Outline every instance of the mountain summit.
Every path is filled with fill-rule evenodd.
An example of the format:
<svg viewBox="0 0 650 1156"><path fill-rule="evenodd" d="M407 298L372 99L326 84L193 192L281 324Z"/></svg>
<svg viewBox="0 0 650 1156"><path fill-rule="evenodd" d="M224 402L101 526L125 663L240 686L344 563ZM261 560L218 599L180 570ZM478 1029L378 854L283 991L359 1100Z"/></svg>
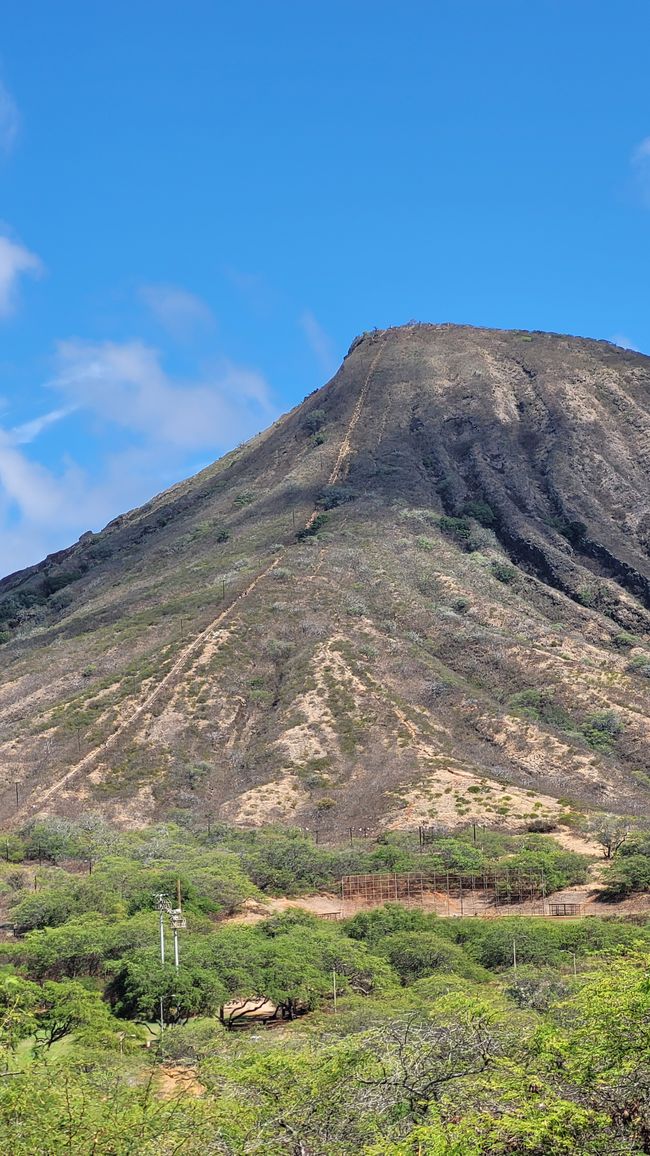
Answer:
<svg viewBox="0 0 650 1156"><path fill-rule="evenodd" d="M641 809L649 797L650 613L650 359L607 343L550 334L487 330L448 325L409 325L359 336L333 379L269 429L207 469L47 560L0 582L0 750L7 777L0 813L5 823L43 812L74 813L81 806L133 825L162 816L258 823L281 820L320 829L478 820L514 825L580 808Z"/></svg>

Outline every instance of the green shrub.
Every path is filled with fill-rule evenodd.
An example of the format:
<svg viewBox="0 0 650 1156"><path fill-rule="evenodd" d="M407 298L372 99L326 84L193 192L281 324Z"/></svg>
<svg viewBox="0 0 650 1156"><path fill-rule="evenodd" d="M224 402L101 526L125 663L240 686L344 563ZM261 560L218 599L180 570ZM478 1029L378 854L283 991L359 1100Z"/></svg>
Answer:
<svg viewBox="0 0 650 1156"><path fill-rule="evenodd" d="M591 607L595 605L597 601L597 592L592 587L582 586L577 590L576 595L577 601L585 607Z"/></svg>
<svg viewBox="0 0 650 1156"><path fill-rule="evenodd" d="M612 637L612 644L619 649L628 650L637 644L637 637L623 630Z"/></svg>
<svg viewBox="0 0 650 1156"><path fill-rule="evenodd" d="M579 546L583 541L587 531L587 527L585 523L577 519L568 519L564 517L559 517L551 519L551 524L569 541L575 546Z"/></svg>
<svg viewBox="0 0 650 1156"><path fill-rule="evenodd" d="M316 434L326 419L326 411L322 408L316 408L306 415L302 422L302 428L309 434Z"/></svg>
<svg viewBox="0 0 650 1156"><path fill-rule="evenodd" d="M490 565L492 576L502 583L507 585L513 582L517 575L517 569L509 564L499 560L493 560Z"/></svg>
<svg viewBox="0 0 650 1156"><path fill-rule="evenodd" d="M530 688L513 694L509 700L509 708L515 713L522 717L564 730L571 730L574 725L570 717L561 705L556 702L552 689L538 689Z"/></svg>
<svg viewBox="0 0 650 1156"><path fill-rule="evenodd" d="M356 491L349 486L339 485L326 485L321 490L317 499L317 504L326 510L329 510L354 501L357 496Z"/></svg>
<svg viewBox="0 0 650 1156"><path fill-rule="evenodd" d="M297 831L270 832L252 848L243 852L242 859L243 866L255 885L264 890L282 893L292 893L311 890L331 884L336 877L337 854L317 845Z"/></svg>
<svg viewBox="0 0 650 1156"><path fill-rule="evenodd" d="M617 737L622 733L623 723L619 716L613 711L601 711L588 716L584 721L580 729L586 741L593 749L601 751L609 751Z"/></svg>
<svg viewBox="0 0 650 1156"><path fill-rule="evenodd" d="M431 917L416 909L410 909L394 903L387 903L383 907L368 911L362 911L346 922L345 927L346 934L353 939L365 941L371 949L380 944L387 937L400 932L431 932L436 917Z"/></svg>
<svg viewBox="0 0 650 1156"><path fill-rule="evenodd" d="M320 513L311 521L309 525L302 528L296 532L296 541L303 541L315 536L328 522L328 516L324 513Z"/></svg>
<svg viewBox="0 0 650 1156"><path fill-rule="evenodd" d="M433 931L404 930L385 937L377 947L398 974L403 985L408 985L437 971L464 975L469 979L481 974L479 969L469 961L459 947Z"/></svg>
<svg viewBox="0 0 650 1156"><path fill-rule="evenodd" d="M550 819L544 818L536 818L527 823L526 830L530 833L547 834L557 829L557 823Z"/></svg>
<svg viewBox="0 0 650 1156"><path fill-rule="evenodd" d="M12 916L16 935L21 935L35 929L61 926L70 918L76 909L74 894L71 888L63 889L50 889L25 896L13 909Z"/></svg>
<svg viewBox="0 0 650 1156"><path fill-rule="evenodd" d="M650 857L643 854L634 854L617 857L605 876L605 885L598 895L599 902L613 902L622 900L634 893L646 892L650 891Z"/></svg>
<svg viewBox="0 0 650 1156"><path fill-rule="evenodd" d="M471 532L471 523L465 518L453 517L442 515L439 522L440 529L442 533L454 539L462 545L466 545L470 538Z"/></svg>
<svg viewBox="0 0 650 1156"><path fill-rule="evenodd" d="M49 575L43 579L43 590L46 596L48 597L82 577L82 571L78 568L73 570L61 572L55 575Z"/></svg>
<svg viewBox="0 0 650 1156"><path fill-rule="evenodd" d="M494 528L497 522L497 517L494 510L488 503L481 500L468 502L464 507L463 514L469 517L473 518L483 526L490 529Z"/></svg>

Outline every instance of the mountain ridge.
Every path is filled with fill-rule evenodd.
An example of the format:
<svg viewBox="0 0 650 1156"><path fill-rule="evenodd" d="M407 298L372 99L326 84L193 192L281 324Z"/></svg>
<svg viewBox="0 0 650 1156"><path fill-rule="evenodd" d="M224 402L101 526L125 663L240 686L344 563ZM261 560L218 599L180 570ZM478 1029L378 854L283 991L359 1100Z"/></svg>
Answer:
<svg viewBox="0 0 650 1156"><path fill-rule="evenodd" d="M249 443L70 548L0 582L0 608L10 636L0 652L8 660L0 686L1 754L19 785L19 810L7 791L0 815L11 823L44 809L97 808L128 824L171 813L198 823L208 814L249 822L297 820L311 827L359 819L395 824L464 821L470 812L508 824L593 803L628 810L644 805L648 774L646 654L650 619L650 513L647 505L650 360L592 339L469 327L410 325L360 336L331 381Z"/></svg>

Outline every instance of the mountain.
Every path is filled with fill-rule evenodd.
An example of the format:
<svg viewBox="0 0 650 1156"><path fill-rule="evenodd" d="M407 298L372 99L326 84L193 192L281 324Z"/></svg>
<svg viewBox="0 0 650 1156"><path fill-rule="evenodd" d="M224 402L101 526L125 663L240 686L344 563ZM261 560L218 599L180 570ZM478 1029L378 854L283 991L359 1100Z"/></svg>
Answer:
<svg viewBox="0 0 650 1156"><path fill-rule="evenodd" d="M650 358L601 342L557 335L441 325L409 325L357 337L335 378L270 428L202 472L70 547L0 582L0 754L6 777L0 817L10 823L43 812L74 813L82 806L132 825L171 815L202 825L210 817L252 823L281 820L328 831L364 826L491 821L508 826L574 809L644 810L650 795Z"/></svg>

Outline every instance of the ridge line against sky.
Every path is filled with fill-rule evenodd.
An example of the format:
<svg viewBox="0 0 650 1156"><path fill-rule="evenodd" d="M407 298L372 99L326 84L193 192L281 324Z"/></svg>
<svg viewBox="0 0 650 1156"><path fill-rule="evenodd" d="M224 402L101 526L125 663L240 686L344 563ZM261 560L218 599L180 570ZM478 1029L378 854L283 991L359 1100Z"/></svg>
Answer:
<svg viewBox="0 0 650 1156"><path fill-rule="evenodd" d="M56 8L37 0L29 13L8 13L0 45L0 510L0 575L31 563L195 471L269 423L332 375L356 332L411 319L562 331L607 338L628 349L650 350L647 275L650 228L650 108L641 65L650 22L647 5L630 2L623 60L613 58L608 5L577 0L571 11L551 0L524 17L514 0L496 1L488 18L479 0L433 6L408 0L396 24L391 3L315 3L308 12L287 0L271 14L260 0L238 15L199 0L184 5L116 2L109 14L66 0ZM594 65L607 60L606 78Z"/></svg>

